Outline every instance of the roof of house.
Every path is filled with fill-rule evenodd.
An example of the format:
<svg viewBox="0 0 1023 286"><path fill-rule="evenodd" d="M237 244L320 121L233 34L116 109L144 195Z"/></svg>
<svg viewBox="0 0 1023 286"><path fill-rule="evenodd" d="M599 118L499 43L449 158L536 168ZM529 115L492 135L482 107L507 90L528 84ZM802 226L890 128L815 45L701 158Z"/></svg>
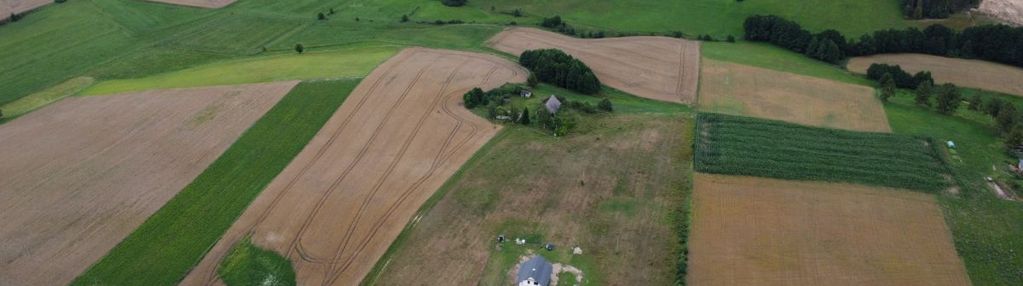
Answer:
<svg viewBox="0 0 1023 286"><path fill-rule="evenodd" d="M534 256L520 265L519 271L517 275L517 281L521 286L521 282L526 281L531 279L537 283L536 285L547 286L549 285L553 270L553 266L542 257L540 256Z"/></svg>
<svg viewBox="0 0 1023 286"><path fill-rule="evenodd" d="M561 102L553 95L551 95L549 99L547 101L545 105L546 109L551 113L556 113L559 109L561 105Z"/></svg>

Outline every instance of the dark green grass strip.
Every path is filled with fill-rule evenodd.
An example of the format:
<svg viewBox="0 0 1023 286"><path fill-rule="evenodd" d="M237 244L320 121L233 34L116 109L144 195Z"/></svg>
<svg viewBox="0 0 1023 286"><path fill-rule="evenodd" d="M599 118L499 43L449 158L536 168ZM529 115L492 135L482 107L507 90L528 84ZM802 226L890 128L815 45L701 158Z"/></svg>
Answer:
<svg viewBox="0 0 1023 286"><path fill-rule="evenodd" d="M289 260L275 252L261 248L251 243L251 239L247 238L233 246L229 254L220 264L217 275L229 286L267 285L278 286L292 286L296 285L294 268Z"/></svg>
<svg viewBox="0 0 1023 286"><path fill-rule="evenodd" d="M706 113L699 115L698 124L700 138L697 142L696 165L698 171L709 173L769 177L785 179L859 183L863 184L930 191L937 191L948 187L948 170L935 151L935 143L927 138L879 133L871 133L809 127L782 122L716 114Z"/></svg>
<svg viewBox="0 0 1023 286"><path fill-rule="evenodd" d="M221 156L191 183L104 257L74 281L71 285L175 285L194 267L271 180L286 167L338 108L357 84L358 80L302 82L249 129Z"/></svg>

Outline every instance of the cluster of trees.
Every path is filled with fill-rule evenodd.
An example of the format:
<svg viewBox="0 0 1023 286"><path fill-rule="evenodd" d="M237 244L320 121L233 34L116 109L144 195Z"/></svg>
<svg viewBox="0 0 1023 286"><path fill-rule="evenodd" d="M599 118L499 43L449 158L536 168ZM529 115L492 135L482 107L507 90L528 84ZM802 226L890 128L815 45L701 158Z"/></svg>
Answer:
<svg viewBox="0 0 1023 286"><path fill-rule="evenodd" d="M1006 147L1019 154L1023 148L1023 109L1018 108L1016 105L996 97L993 97L986 101L978 94L967 100L968 104L968 109L989 115L994 121L996 129L1005 141Z"/></svg>
<svg viewBox="0 0 1023 286"><path fill-rule="evenodd" d="M862 36L856 40L849 40L837 30L827 30L813 35L796 23L776 16L757 16L748 17L744 24L747 41L765 41L834 64L850 56L860 56L887 53L922 53L940 56L981 59L1023 67L1023 39L1023 27L1014 28L1006 25L985 25L966 28L961 33L941 25L932 25L922 30L915 28L900 30L893 29L876 31ZM832 43L836 46L837 50L832 47Z"/></svg>
<svg viewBox="0 0 1023 286"><path fill-rule="evenodd" d="M550 113L545 106L548 97L541 101L533 108L524 107L520 110L512 103L512 98L519 96L523 90L522 86L509 84L498 88L486 91L476 87L463 95L463 102L468 109L481 108L486 108L486 115L489 119L528 125L536 124L538 127L552 131L556 136L562 136L568 133L580 119L579 114L593 114L613 112L614 108L612 102L608 99L602 99L597 105L584 101L573 101L561 96L556 97L561 103L561 109L556 113Z"/></svg>
<svg viewBox="0 0 1023 286"><path fill-rule="evenodd" d="M582 62L567 54L560 50L554 49L542 49L538 50L530 50L523 52L519 59L519 63L531 71L537 78L540 81L548 83L585 94L595 94L601 90L601 84L591 69Z"/></svg>
<svg viewBox="0 0 1023 286"><path fill-rule="evenodd" d="M549 18L544 18L540 24L541 26L555 31L564 34L572 36L576 36L577 34L576 30L566 22L563 21L560 16L556 15Z"/></svg>
<svg viewBox="0 0 1023 286"><path fill-rule="evenodd" d="M845 50L848 49L848 43L842 34L834 30L826 30L820 33L814 34L804 29L797 23L772 15L767 16L753 15L744 21L745 39L751 41L763 41L772 43L793 51L798 52L817 59L831 63L838 63L846 58Z"/></svg>
<svg viewBox="0 0 1023 286"><path fill-rule="evenodd" d="M947 18L953 13L977 6L981 0L901 0L903 8L903 12L905 16L913 19L936 18Z"/></svg>
<svg viewBox="0 0 1023 286"><path fill-rule="evenodd" d="M900 88L913 89L917 88L918 85L924 82L929 82L933 84L934 81L930 72L928 71L921 71L913 75L901 69L900 65L892 65L875 63L870 66L867 71L867 78L880 82L883 76L887 74L892 76L896 87Z"/></svg>
<svg viewBox="0 0 1023 286"><path fill-rule="evenodd" d="M446 6L454 7L458 7L466 5L468 1L466 0L441 0L442 4Z"/></svg>

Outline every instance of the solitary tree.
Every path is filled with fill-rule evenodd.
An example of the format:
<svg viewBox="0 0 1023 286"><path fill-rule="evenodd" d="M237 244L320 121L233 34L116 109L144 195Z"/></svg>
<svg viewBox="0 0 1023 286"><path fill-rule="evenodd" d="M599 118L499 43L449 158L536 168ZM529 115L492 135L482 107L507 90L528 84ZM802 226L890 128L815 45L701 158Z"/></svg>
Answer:
<svg viewBox="0 0 1023 286"><path fill-rule="evenodd" d="M606 98L605 98L599 102L598 107L600 109L607 112L612 112L613 110L613 106L610 100Z"/></svg>
<svg viewBox="0 0 1023 286"><path fill-rule="evenodd" d="M1016 118L1018 113L1014 105L1010 104L1006 104L1006 105L1002 107L996 119L996 124L999 132L1006 133L1012 130L1017 122Z"/></svg>
<svg viewBox="0 0 1023 286"><path fill-rule="evenodd" d="M295 49L296 52L300 54L304 53L305 48L304 47L302 44L296 44L294 49Z"/></svg>
<svg viewBox="0 0 1023 286"><path fill-rule="evenodd" d="M937 111L943 114L953 114L958 108L961 102L961 95L958 90L954 85L950 84L943 84L939 90L936 100L937 100Z"/></svg>
<svg viewBox="0 0 1023 286"><path fill-rule="evenodd" d="M881 79L881 99L887 103L888 99L895 95L896 88L895 83L893 77L890 73L885 73Z"/></svg>
<svg viewBox="0 0 1023 286"><path fill-rule="evenodd" d="M528 125L531 123L530 118L530 114L528 108L529 107L524 107L524 108L521 114L520 113L519 123L523 125Z"/></svg>
<svg viewBox="0 0 1023 286"><path fill-rule="evenodd" d="M921 83L920 83L915 91L915 100L916 104L920 105L929 106L931 105L930 99L933 88L932 82L926 81Z"/></svg>
<svg viewBox="0 0 1023 286"><path fill-rule="evenodd" d="M982 107L983 103L983 100L980 95L975 95L970 98L968 102L969 104L968 106L969 110L976 111L980 111Z"/></svg>
<svg viewBox="0 0 1023 286"><path fill-rule="evenodd" d="M406 15L402 15L401 20L402 23L407 22L409 21L409 17Z"/></svg>
<svg viewBox="0 0 1023 286"><path fill-rule="evenodd" d="M326 15L323 13L322 12L318 13L318 17L317 15L318 20L326 20Z"/></svg>

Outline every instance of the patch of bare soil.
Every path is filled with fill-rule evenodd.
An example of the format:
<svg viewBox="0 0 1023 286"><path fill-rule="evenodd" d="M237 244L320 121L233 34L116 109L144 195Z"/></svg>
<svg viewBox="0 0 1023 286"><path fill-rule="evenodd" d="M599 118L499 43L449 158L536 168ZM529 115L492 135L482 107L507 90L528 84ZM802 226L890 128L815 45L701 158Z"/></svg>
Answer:
<svg viewBox="0 0 1023 286"><path fill-rule="evenodd" d="M462 94L475 87L489 89L511 82L525 82L528 73L516 64L494 56L470 53L418 48L408 48L384 63L364 80L307 146L262 193L184 281L183 285L205 285L220 284L215 270L231 246L240 239L251 235L253 243L282 254L294 263L298 285L354 285L361 281L423 203L479 148L499 131L499 127L473 114L461 105Z"/></svg>
<svg viewBox="0 0 1023 286"><path fill-rule="evenodd" d="M898 64L907 72L914 73L921 71L930 71L936 82L941 83L949 82L961 86L988 90L1023 96L1023 84L1019 84L1023 78L1023 68L1016 67L987 61L952 58L921 54L885 54L862 57L850 58L847 68L851 71L858 73L865 74L871 64L875 63Z"/></svg>
<svg viewBox="0 0 1023 286"><path fill-rule="evenodd" d="M891 132L881 101L874 96L874 89L868 87L737 64L710 60L703 60L700 94L698 106L701 111L705 111L778 120L807 125L860 131L881 132Z"/></svg>
<svg viewBox="0 0 1023 286"><path fill-rule="evenodd" d="M203 8L221 8L229 5L235 2L237 0L146 0L148 1L179 5Z"/></svg>
<svg viewBox="0 0 1023 286"><path fill-rule="evenodd" d="M101 257L187 185L223 152L249 127L295 86L297 82L276 83L151 91L121 95L68 98L0 126L0 192L0 285L65 285Z"/></svg>
<svg viewBox="0 0 1023 286"><path fill-rule="evenodd" d="M1023 0L983 0L976 10L980 12L1015 26L1019 26L1023 25Z"/></svg>
<svg viewBox="0 0 1023 286"><path fill-rule="evenodd" d="M631 37L592 39L580 39L532 28L509 28L498 34L487 42L491 47L511 54L518 55L527 50L549 48L560 49L586 63L604 84L638 96L665 101L683 103L692 103L696 99L700 68L700 42L664 37Z"/></svg>
<svg viewBox="0 0 1023 286"><path fill-rule="evenodd" d="M689 285L970 285L966 270L954 247L950 231L945 224L942 212L932 195L900 190L845 184L791 181L748 177L696 174L692 232L689 241L689 272L687 279Z"/></svg>

